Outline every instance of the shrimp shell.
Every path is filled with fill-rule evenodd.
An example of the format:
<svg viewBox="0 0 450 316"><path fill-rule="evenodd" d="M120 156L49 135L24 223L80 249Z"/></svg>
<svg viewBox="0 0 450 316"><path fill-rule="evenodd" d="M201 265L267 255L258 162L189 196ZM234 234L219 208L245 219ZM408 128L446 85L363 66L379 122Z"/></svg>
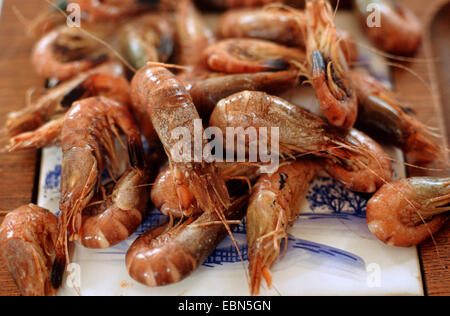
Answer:
<svg viewBox="0 0 450 316"><path fill-rule="evenodd" d="M261 278L264 275L270 288L271 281L269 270L280 254L282 240L287 241L287 229L291 227L299 214L301 203L307 192L311 181L315 176L319 168L318 164L307 160L301 160L290 163L281 166L277 172L271 175L265 175L260 178L254 187L251 195L247 212L247 234L250 278L251 282L251 295L259 295Z"/></svg>
<svg viewBox="0 0 450 316"><path fill-rule="evenodd" d="M369 230L379 239L390 246L404 247L417 246L437 233L448 219L448 215L450 199L450 178L410 178L400 180L383 186L370 200L367 207L367 222Z"/></svg>
<svg viewBox="0 0 450 316"><path fill-rule="evenodd" d="M179 226L170 229L165 225L149 231L139 237L128 250L126 258L126 265L130 276L138 282L150 287L164 286L178 282L186 278L195 271L214 250L217 246L227 235L227 230L216 213L205 213L196 220L189 220ZM240 220L244 217L246 204L249 196L244 196L233 203L234 205L225 211L226 220Z"/></svg>
<svg viewBox="0 0 450 316"><path fill-rule="evenodd" d="M129 168L115 185L113 191L103 204L87 207L83 212L83 216L82 225L80 231L80 241L82 245L88 248L98 249L109 248L125 240L134 233L142 222L146 211L149 196L147 183L149 179L148 172L143 173L137 170Z"/></svg>
<svg viewBox="0 0 450 316"><path fill-rule="evenodd" d="M55 291L51 285L50 280L50 273L55 255L55 250L54 246L56 242L58 231L58 219L49 211L32 204L18 207L15 211L8 214L0 227L0 254L23 296L47 296L54 295Z"/></svg>

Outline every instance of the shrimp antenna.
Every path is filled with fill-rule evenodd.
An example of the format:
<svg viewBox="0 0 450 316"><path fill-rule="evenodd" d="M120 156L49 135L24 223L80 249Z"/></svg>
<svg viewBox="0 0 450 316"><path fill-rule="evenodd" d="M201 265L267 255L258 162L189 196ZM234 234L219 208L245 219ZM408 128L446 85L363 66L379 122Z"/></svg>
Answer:
<svg viewBox="0 0 450 316"><path fill-rule="evenodd" d="M428 63L432 62L436 62L438 59L434 57L435 58L422 58L408 57L397 55L392 54L385 52L370 45L365 44L358 41L354 41L355 44L370 51L379 56L388 58L394 60L404 62Z"/></svg>
<svg viewBox="0 0 450 316"><path fill-rule="evenodd" d="M164 63L156 62L149 61L148 63L147 61L147 66L162 67L170 69L176 69L180 70L191 71L192 67L173 64Z"/></svg>

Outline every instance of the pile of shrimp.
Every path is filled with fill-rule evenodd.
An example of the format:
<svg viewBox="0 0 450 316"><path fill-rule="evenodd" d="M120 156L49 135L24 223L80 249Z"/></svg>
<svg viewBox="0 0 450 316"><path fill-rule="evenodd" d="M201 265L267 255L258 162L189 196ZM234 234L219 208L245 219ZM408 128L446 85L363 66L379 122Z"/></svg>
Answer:
<svg viewBox="0 0 450 316"><path fill-rule="evenodd" d="M271 0L211 0L215 8L223 10L216 31L211 30L192 0L146 2L134 0L121 1L69 0L50 8L29 24L27 31L36 42L31 58L35 71L46 83L47 91L19 111L9 114L5 128L9 144L4 150L12 152L58 145L62 150L60 217L35 205L22 206L7 215L0 228L0 254L23 295L54 295L62 283L66 267L70 263L69 244L76 241L89 248L109 248L125 240L138 229L152 204L170 219L166 224L146 232L133 243L126 256L126 268L133 279L150 287L163 286L183 280L195 271L227 235L233 238L232 229L246 217L249 266L247 274L250 294L259 295L263 279L270 289L273 281L270 269L282 252L290 228L299 215L301 204L313 178L326 174L352 191L373 195L367 206L367 228L381 241L392 246L408 247L418 245L438 232L447 219L450 208L450 178L411 178L392 182L392 161L376 140L393 144L403 150L412 164L425 166L439 159L441 153L433 131L417 120L388 88L370 75L352 67L359 53L352 35L335 27L335 10L326 0L306 0L303 8L296 8ZM181 162L175 158L177 141L171 135L182 127L193 133L200 118L204 122L200 129L213 127L225 133L229 127L279 128L279 169L269 174L263 174L264 162L217 162L193 159ZM384 22L382 28L366 29L368 36L378 48L390 54L411 55L419 48L422 35L421 23L407 8L391 1L378 0ZM313 88L323 114L319 116L280 97L282 92L309 83ZM82 11L81 28L66 27L65 5L79 5ZM363 22L366 18L365 1L354 1ZM143 137L152 149L151 154L143 149ZM102 181L101 175L106 170L112 180Z"/></svg>

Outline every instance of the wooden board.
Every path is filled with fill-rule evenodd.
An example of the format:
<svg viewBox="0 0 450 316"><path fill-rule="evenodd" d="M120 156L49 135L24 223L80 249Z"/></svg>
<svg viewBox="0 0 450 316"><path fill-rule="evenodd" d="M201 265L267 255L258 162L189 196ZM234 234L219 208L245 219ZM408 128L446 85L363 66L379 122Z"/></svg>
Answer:
<svg viewBox="0 0 450 316"><path fill-rule="evenodd" d="M428 63L416 62L401 65L408 67L428 84L425 84L405 70L399 69L394 70L394 79L397 92L407 100L417 113L420 120L437 129L443 136L442 145L448 144L445 128L445 122L450 123L448 116L444 120L444 113L450 113L450 108L448 92L450 67L447 53L449 48L448 33L450 17L448 8L438 14L439 19L434 19L439 9L449 0L430 0L425 3L420 0L401 0L411 7L427 26L428 35L417 57L429 59ZM32 88L41 89L44 83L34 73L29 61L32 45L32 40L26 37L24 27L17 19L12 8L16 6L25 17L31 18L43 7L47 5L44 0L5 0L0 19L0 121L4 123L7 113L21 108L25 103L27 89ZM36 201L36 180L38 176L40 151L32 151L19 154L0 154L0 210L11 210L23 204ZM431 241L420 247L425 290L428 295L450 295L450 275L448 268L450 261L450 229L446 228L435 237L435 242ZM19 295L17 288L6 270L4 263L0 261L0 295ZM410 169L410 175L436 174L440 175L449 174L448 165L448 157L443 157L442 162L432 167L441 169L438 172Z"/></svg>

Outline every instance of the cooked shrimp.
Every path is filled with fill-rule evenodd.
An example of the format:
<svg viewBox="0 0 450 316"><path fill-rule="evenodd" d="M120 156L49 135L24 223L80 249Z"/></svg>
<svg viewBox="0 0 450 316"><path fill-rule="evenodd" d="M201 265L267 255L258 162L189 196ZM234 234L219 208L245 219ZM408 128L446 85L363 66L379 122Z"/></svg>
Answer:
<svg viewBox="0 0 450 316"><path fill-rule="evenodd" d="M175 43L175 32L174 28L167 17L157 14L152 13L143 16L136 20L126 24L120 32L120 38L121 48L127 60L137 69L145 66L148 61L165 63L170 58L173 52Z"/></svg>
<svg viewBox="0 0 450 316"><path fill-rule="evenodd" d="M306 26L306 18L304 13L300 11L295 13L286 10L272 9L259 9L231 10L222 15L218 28L218 33L221 38L254 38L267 40L289 46L302 47L306 46L302 26Z"/></svg>
<svg viewBox="0 0 450 316"><path fill-rule="evenodd" d="M131 234L135 232L143 220L146 210L149 197L149 192L147 184L149 179L148 172L143 173L137 170L129 168L114 186L112 193L100 205L93 199L92 206L88 206L83 212L82 225L80 231L80 241L83 246L96 249L111 247L127 239Z"/></svg>
<svg viewBox="0 0 450 316"><path fill-rule="evenodd" d="M213 7L219 9L225 9L241 7L257 7L266 5L272 3L279 2L283 2L286 0L203 0L201 1L205 2L205 6L208 5L208 7Z"/></svg>
<svg viewBox="0 0 450 316"><path fill-rule="evenodd" d="M79 91L78 87L83 86L83 82L88 79L91 75L98 73L118 76L122 76L124 72L122 65L115 63L107 63L83 73L65 82L50 90L45 94L34 102L28 105L19 111L9 113L6 123L6 127L9 136L15 136L21 133L36 129L54 116L60 115L66 112L71 105L72 98L67 96L78 94L74 91Z"/></svg>
<svg viewBox="0 0 450 316"><path fill-rule="evenodd" d="M109 60L109 56L106 50L99 43L86 35L78 28L72 28L63 26L52 31L43 37L35 46L32 55L32 62L38 75L44 78L55 78L61 81L69 79L81 73Z"/></svg>
<svg viewBox="0 0 450 316"><path fill-rule="evenodd" d="M264 277L269 287L271 286L271 276L269 270L280 254L281 243L283 240L287 243L287 229L292 226L299 213L302 200L306 195L311 181L315 176L319 168L319 164L306 160L301 160L286 164L280 167L278 171L272 175L265 175L260 178L254 187L251 195L247 212L247 233L249 266L251 285L251 295L258 295L260 287L261 278Z"/></svg>
<svg viewBox="0 0 450 316"><path fill-rule="evenodd" d="M195 120L200 120L198 113L192 101L191 97L182 83L176 79L174 75L165 68L148 66L139 70L134 77L132 83L132 93L134 100L134 105L138 113L142 113L148 122L152 123L162 143L169 158L170 165L173 169L174 181L177 187L176 191L183 210L189 210L194 202L205 212L214 212L221 213L229 206L230 198L224 181L219 175L215 165L203 162L194 161L194 155L183 152L184 157L174 157L180 154L178 146L179 140L173 137L173 133L181 129L194 136ZM193 142L186 141L191 153L195 153L198 148L194 148ZM203 140L203 145L206 145L206 140Z"/></svg>
<svg viewBox="0 0 450 316"><path fill-rule="evenodd" d="M358 108L356 95L353 90L353 86L348 65L340 45L338 35L334 21L334 17L329 3L323 0L308 0L306 7L307 31L307 59L310 70L311 80L312 84L315 89L321 107L328 121L334 126L345 129L350 129L356 121Z"/></svg>
<svg viewBox="0 0 450 316"><path fill-rule="evenodd" d="M412 11L407 8L404 4L394 0L353 0L354 4L361 17L362 25L370 40L378 47L384 51L394 54L405 55L410 55L416 52L421 43L423 35L424 29L422 24ZM380 15L379 20L380 25L371 25L377 21L369 19L373 16L373 11L368 10L369 5L375 5L376 13Z"/></svg>
<svg viewBox="0 0 450 316"><path fill-rule="evenodd" d="M213 70L218 72L233 73L252 73L265 71L284 70L288 68L292 62L296 62L300 63L304 62L306 58L304 52L300 50L283 46L272 42L254 39L226 39L219 42L208 47L204 53L207 65Z"/></svg>
<svg viewBox="0 0 450 316"><path fill-rule="evenodd" d="M359 113L357 125L368 133L385 141L393 144L399 147L406 153L409 160L412 164L424 165L433 162L438 158L440 151L439 147L433 139L433 132L426 126L420 122L414 117L405 112L399 102L397 101L393 92L389 90L374 78L369 75L356 72L352 72L353 81L358 83L355 90L358 97L359 105Z"/></svg>
<svg viewBox="0 0 450 316"><path fill-rule="evenodd" d="M76 100L73 96L81 93L81 87L87 87L83 84L92 74L108 74L116 76L124 76L124 70L121 64L115 63L106 63L86 72L80 74L69 81L65 82L50 90L45 94L34 102L28 105L19 111L10 113L7 118L6 127L9 136L15 136L21 133L33 130L39 127L54 117L65 113L70 106L72 102Z"/></svg>
<svg viewBox="0 0 450 316"><path fill-rule="evenodd" d="M212 31L208 28L202 18L201 14L193 4L191 0L180 0L177 6L177 29L179 48L178 64L186 66L191 66L203 68L202 52L215 41ZM202 71L203 69L198 70L194 69L194 71Z"/></svg>
<svg viewBox="0 0 450 316"><path fill-rule="evenodd" d="M262 9L231 10L224 14L219 22L218 33L222 38L252 38L266 40L293 47L302 48L306 47L305 33L307 22L305 12L290 8L288 10L277 8L265 8ZM342 51L348 62L352 62L356 60L358 56L357 48L353 38L348 32L338 29L336 29Z"/></svg>
<svg viewBox="0 0 450 316"><path fill-rule="evenodd" d="M298 81L298 71L292 68L284 71L272 72L263 72L248 74L236 74L211 76L206 79L193 81L190 85L190 93L193 99L195 105L201 117L208 120L211 113L216 105L220 100L233 94L244 90L255 91L262 91L270 93L279 92L286 90L295 86Z"/></svg>
<svg viewBox="0 0 450 316"><path fill-rule="evenodd" d="M50 121L33 131L22 133L10 139L10 144L7 151L11 152L35 148L42 148L59 142L59 135L61 131L63 118L61 115L67 110L66 106L70 106L74 101L86 98L92 96L106 96L110 99L114 100L126 106L130 106L129 84L127 80L121 76L116 76L105 74L94 73L64 96L59 103L49 103L45 106L55 106L50 109L53 113L51 117L49 111L43 115L47 115L43 120L50 118ZM42 111L44 108L35 108L31 109Z"/></svg>
<svg viewBox="0 0 450 316"><path fill-rule="evenodd" d="M22 206L7 215L0 227L0 252L2 259L15 281L22 295L27 296L49 296L55 294L55 289L51 286L50 279L50 274L53 261L55 257L55 247L58 231L58 219L49 211L32 204L24 206Z"/></svg>
<svg viewBox="0 0 450 316"><path fill-rule="evenodd" d="M359 131L353 129L345 136L345 140L365 152L369 156L365 159L362 155L358 159L364 160L363 166L358 162L354 162L350 160L344 164L337 164L333 161L329 160L325 162L325 170L336 180L342 184L348 189L352 191L364 193L370 193L374 192L392 178L392 165L390 157L384 151L381 146L368 136Z"/></svg>
<svg viewBox="0 0 450 316"><path fill-rule="evenodd" d="M397 181L391 184L384 185L370 200L367 207L367 223L370 231L379 239L385 243L392 246L405 247L415 246L420 244L438 232L448 218L448 214L450 202L450 178L410 178Z"/></svg>
<svg viewBox="0 0 450 316"><path fill-rule="evenodd" d="M91 23L106 22L136 15L144 11L152 8L152 1L124 0L69 0L69 3L77 4L79 5L84 19Z"/></svg>
<svg viewBox="0 0 450 316"><path fill-rule="evenodd" d="M245 91L233 95L220 101L211 116L210 125L220 128L226 137L226 127L257 128L264 127L268 128L277 127L279 132L279 143L280 155L283 157L309 154L330 159L330 164L336 164L343 167L341 175L345 175L344 169L350 171L349 176L354 177L353 172L363 175L368 171L376 176L361 180L366 181L360 189L369 193L383 183L390 180L389 165L382 165L388 162L388 157L380 157L381 153L370 145L361 146L361 138L351 134L347 137L320 118L285 100L260 92ZM272 137L269 132L267 136L268 146L271 146L270 141ZM335 171L341 170L337 167L333 167ZM341 172L336 172L336 177Z"/></svg>
<svg viewBox="0 0 450 316"><path fill-rule="evenodd" d="M131 246L126 256L126 264L129 275L138 282L150 287L163 286L181 281L197 269L227 235L227 230L221 222L222 218L215 213L205 212L196 220L190 219L178 226L171 228L165 225L149 231L139 237ZM245 207L249 196L244 196L233 203L233 206L226 210L224 215L228 221L242 220L245 214Z"/></svg>
<svg viewBox="0 0 450 316"><path fill-rule="evenodd" d="M101 173L106 165L114 179L120 168L115 146L113 141L118 134L117 126L121 129L128 138L128 149L130 165L142 172L144 168L144 160L140 132L131 114L126 106L103 97L94 97L74 103L70 111L65 115L61 135L61 141L63 153L61 184L61 198L60 203L61 217L58 241L56 246L57 254L52 273L52 284L56 289L60 286L64 270L68 260L67 248L68 244L68 232L71 240L78 240L82 226L82 212L90 202L95 192L96 185L98 190L104 190L100 180Z"/></svg>
<svg viewBox="0 0 450 316"><path fill-rule="evenodd" d="M202 211L195 204L191 205L191 209L182 211L178 197L172 169L168 168L160 173L155 181L151 191L151 199L155 207L160 210L163 214L177 218L193 216L198 216ZM259 175L259 167L240 163L233 164L222 163L217 164L222 178L226 180L242 180L248 183L254 182Z"/></svg>

